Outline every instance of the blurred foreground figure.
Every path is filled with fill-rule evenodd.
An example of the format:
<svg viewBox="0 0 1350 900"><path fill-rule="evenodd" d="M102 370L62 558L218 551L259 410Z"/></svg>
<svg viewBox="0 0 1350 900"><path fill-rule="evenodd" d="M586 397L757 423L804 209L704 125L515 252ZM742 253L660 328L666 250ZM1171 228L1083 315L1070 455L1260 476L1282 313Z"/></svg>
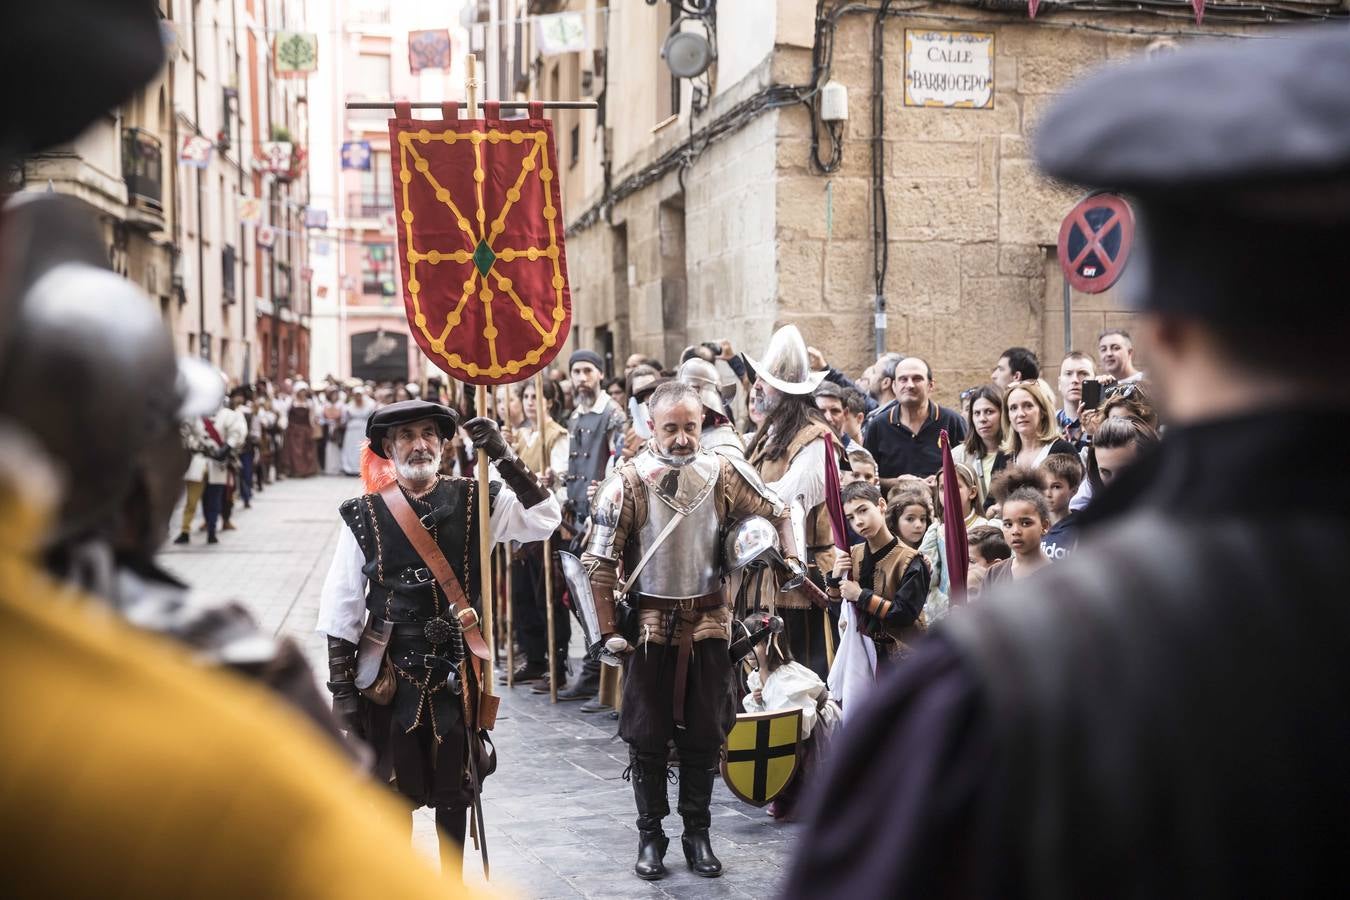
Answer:
<svg viewBox="0 0 1350 900"><path fill-rule="evenodd" d="M8 713L0 730L0 808L10 824L0 859L8 893L18 896L85 897L345 897L454 895L400 839L397 809L314 729L267 693L204 665L180 645L134 629L74 586L97 592L129 614L159 588L174 596L147 568L186 462L173 423L196 408L198 394L165 345L153 308L108 271L58 198L40 198L0 213L0 589L0 676L9 689ZM164 51L155 4L144 0L55 0L7 9L0 35L0 73L7 113L0 127L0 165L73 137L159 69ZM210 662L233 662L256 641L226 642L231 652ZM69 582L61 585L42 572L44 564Z"/></svg>
<svg viewBox="0 0 1350 900"><path fill-rule="evenodd" d="M1350 545L1350 484L1343 469L1299 464L1309 448L1350 435L1350 410L1339 344L1350 331L1344 264L1350 221L1350 36L1342 26L1211 46L1121 67L1086 81L1054 106L1040 128L1039 162L1049 175L1086 186L1130 192L1142 215L1126 291L1138 308L1172 426L1160 449L1113 481L1083 516L1079 553L950 616L898 675L879 686L872 705L851 719L786 889L788 897L1148 897L1315 896L1342 880L1341 863L1350 835L1350 770L1343 757L1350 744L1350 606L1344 602L1344 549Z"/></svg>

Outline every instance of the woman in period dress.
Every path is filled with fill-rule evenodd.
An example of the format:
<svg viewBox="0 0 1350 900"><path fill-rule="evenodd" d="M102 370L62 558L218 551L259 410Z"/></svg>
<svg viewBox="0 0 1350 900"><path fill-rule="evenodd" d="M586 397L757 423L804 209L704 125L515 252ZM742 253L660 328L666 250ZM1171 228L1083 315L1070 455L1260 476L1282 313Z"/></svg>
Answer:
<svg viewBox="0 0 1350 900"><path fill-rule="evenodd" d="M345 475L356 476L361 474L361 446L365 438L367 421L376 409L376 403L369 397L366 385L358 385L352 388L350 400L345 407L345 430L341 453L341 470Z"/></svg>
<svg viewBox="0 0 1350 900"><path fill-rule="evenodd" d="M334 385L326 389L321 409L321 417L325 446L321 458L323 475L338 475L342 473L342 460L343 446L346 435L345 402L338 387Z"/></svg>
<svg viewBox="0 0 1350 900"><path fill-rule="evenodd" d="M294 385L294 398L286 415L287 421L282 452L286 464L284 468L290 476L300 478L313 476L319 472L315 432L317 419L312 396L307 383L300 381Z"/></svg>

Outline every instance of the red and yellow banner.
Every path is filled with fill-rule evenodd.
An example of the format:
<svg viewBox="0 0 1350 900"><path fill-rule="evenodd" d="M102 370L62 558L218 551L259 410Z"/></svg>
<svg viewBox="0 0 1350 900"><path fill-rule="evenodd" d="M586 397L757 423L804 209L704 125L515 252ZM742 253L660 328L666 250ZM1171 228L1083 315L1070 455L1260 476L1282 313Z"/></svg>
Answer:
<svg viewBox="0 0 1350 900"><path fill-rule="evenodd" d="M444 104L442 121L413 121L408 105L399 103L389 125L399 252L406 311L414 340L436 365L458 381L487 385L521 381L550 364L566 339L572 314L564 248L564 229L552 126L539 104L532 104L528 118L503 120L490 103L484 119L459 119L458 104Z"/></svg>

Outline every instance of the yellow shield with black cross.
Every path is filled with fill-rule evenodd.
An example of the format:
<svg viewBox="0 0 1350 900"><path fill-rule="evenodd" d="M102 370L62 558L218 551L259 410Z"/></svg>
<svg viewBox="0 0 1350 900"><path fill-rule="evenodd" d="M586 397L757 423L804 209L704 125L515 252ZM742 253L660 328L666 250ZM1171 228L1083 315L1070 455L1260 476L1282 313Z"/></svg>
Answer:
<svg viewBox="0 0 1350 900"><path fill-rule="evenodd" d="M722 765L723 778L730 791L744 801L760 808L773 800L791 781L798 769L801 708L786 710L739 714L727 737Z"/></svg>

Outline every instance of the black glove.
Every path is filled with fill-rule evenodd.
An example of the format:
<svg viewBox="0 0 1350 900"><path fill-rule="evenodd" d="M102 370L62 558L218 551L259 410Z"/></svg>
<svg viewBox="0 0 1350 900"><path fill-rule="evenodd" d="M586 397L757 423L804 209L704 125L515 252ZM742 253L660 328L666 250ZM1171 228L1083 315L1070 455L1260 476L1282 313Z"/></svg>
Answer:
<svg viewBox="0 0 1350 900"><path fill-rule="evenodd" d="M333 696L333 712L350 731L359 736L364 736L364 727L359 694L354 683L356 671L356 644L341 638L328 636L330 679L326 684Z"/></svg>
<svg viewBox="0 0 1350 900"><path fill-rule="evenodd" d="M482 449L490 459L500 460L513 455L510 450L496 422L488 418L482 417L477 417L467 421L462 427L469 436L475 450Z"/></svg>

